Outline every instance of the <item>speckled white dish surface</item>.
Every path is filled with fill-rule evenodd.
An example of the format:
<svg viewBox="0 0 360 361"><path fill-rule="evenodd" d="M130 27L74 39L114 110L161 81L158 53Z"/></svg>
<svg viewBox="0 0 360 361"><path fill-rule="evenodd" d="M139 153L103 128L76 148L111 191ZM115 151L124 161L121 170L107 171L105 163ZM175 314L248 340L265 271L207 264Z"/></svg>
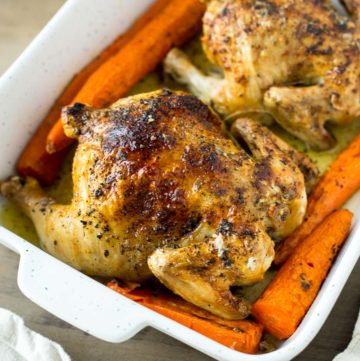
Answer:
<svg viewBox="0 0 360 361"><path fill-rule="evenodd" d="M244 360L271 361L290 360L303 350L310 342L320 329L332 308L360 254L360 194L358 193L347 205L356 215L351 234L341 251L328 277L314 303L295 334L281 345L279 349L268 354L256 355L248 355L235 351L207 338L116 293L99 283L61 262L0 226L0 243L20 254L18 284L23 293L33 301L53 314L75 326L101 339L111 342L121 342L127 340L144 327L151 326L168 334L208 355L220 360ZM69 0L0 80L0 152L2 159L0 166L0 180L14 174L14 165L21 151L40 120L44 117L59 94L75 73L85 65L120 33L124 31L149 5L153 0L109 0L105 2L101 0Z"/></svg>

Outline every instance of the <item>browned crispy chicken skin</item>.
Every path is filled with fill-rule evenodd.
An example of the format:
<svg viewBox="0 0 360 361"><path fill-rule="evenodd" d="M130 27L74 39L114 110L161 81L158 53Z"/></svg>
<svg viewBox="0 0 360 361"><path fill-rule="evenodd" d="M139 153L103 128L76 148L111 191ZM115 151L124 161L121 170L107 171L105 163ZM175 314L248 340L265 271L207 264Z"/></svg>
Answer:
<svg viewBox="0 0 360 361"><path fill-rule="evenodd" d="M184 54L178 49L171 50L165 61L166 70L181 82L188 84L192 91L207 103L213 104L218 111L227 115L253 112L268 113L284 128L316 149L326 149L334 145L334 139L324 127L327 121L339 124L349 123L360 114L360 0L344 0L353 19L339 15L329 0L210 0L203 21L203 47L208 58L224 70L224 77L206 76L193 66Z"/></svg>
<svg viewBox="0 0 360 361"><path fill-rule="evenodd" d="M249 314L247 302L232 295L230 287L236 285L248 285L260 280L272 261L274 254L272 238L283 238L292 232L302 221L306 205L304 177L298 167L302 167L310 181L314 175L313 165L305 156L295 151L274 136L265 128L247 119L238 120L234 125L234 131L251 150L251 155L235 145L222 131L220 119L205 105L194 96L179 92L164 90L122 99L108 109L98 110L78 103L64 111L63 121L66 135L79 141L73 164L74 195L70 205L60 205L48 198L33 179L21 180L17 177L0 185L1 193L19 203L34 223L44 248L52 254L88 274L115 277L140 282L155 276L169 288L187 300L224 318L239 319Z"/></svg>

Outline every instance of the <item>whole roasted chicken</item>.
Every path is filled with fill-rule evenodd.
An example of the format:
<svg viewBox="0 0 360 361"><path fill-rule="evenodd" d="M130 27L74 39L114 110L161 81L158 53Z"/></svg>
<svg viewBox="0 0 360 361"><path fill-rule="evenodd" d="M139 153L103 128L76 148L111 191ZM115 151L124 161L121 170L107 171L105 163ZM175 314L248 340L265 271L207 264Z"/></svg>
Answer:
<svg viewBox="0 0 360 361"><path fill-rule="evenodd" d="M229 115L245 113L268 113L284 128L316 149L321 150L331 147L334 143L333 137L325 128L326 122L341 124L349 123L360 114L360 0L343 0L353 19L340 15L329 0L207 0L208 5L203 21L203 33L202 44L208 58L223 70L223 76L207 76L198 70L180 50L174 49L168 55L165 61L166 68L178 81L188 84L193 93L222 113Z"/></svg>
<svg viewBox="0 0 360 361"><path fill-rule="evenodd" d="M239 119L233 126L234 133L248 148L248 152L237 146L224 134L220 119L204 104L195 97L184 93L163 90L122 99L107 109L97 110L82 104L76 104L63 110L63 124L67 136L78 139L79 143L73 162L73 199L70 205L59 205L46 196L35 180L15 177L0 186L3 195L16 201L34 222L43 246L47 251L82 271L92 275L119 277L125 280L141 282L155 276L169 288L187 300L222 317L229 319L240 319L248 314L248 302L233 295L230 286L249 285L262 279L274 256L273 239L280 239L291 233L302 221L306 205L305 179L311 182L316 174L316 169L309 159L289 147L265 128L248 119Z"/></svg>

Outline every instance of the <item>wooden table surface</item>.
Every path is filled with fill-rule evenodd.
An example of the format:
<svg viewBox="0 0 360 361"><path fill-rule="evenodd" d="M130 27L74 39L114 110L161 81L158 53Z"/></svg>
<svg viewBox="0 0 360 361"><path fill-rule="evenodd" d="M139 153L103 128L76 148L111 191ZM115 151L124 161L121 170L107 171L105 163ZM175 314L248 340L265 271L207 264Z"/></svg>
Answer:
<svg viewBox="0 0 360 361"><path fill-rule="evenodd" d="M27 325L34 330L61 344L74 361L105 361L109 360L144 361L157 361L210 360L210 358L163 334L153 329L148 328L142 331L129 341L121 344L110 344L96 339L58 319L42 309L24 297L18 289L16 279L18 263L18 256L0 245L0 307L10 309L24 318ZM0 74L6 69L64 2L64 0L0 0ZM304 352L294 360L301 361L328 361L345 348L351 338L352 331L356 320L360 304L360 263L358 263L351 276L329 318L316 338Z"/></svg>

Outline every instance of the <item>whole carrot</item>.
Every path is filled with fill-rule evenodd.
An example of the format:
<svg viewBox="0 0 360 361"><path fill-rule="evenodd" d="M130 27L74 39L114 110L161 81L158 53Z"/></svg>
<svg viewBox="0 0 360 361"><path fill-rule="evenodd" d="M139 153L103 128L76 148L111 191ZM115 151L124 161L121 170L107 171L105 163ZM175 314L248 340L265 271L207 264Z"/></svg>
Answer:
<svg viewBox="0 0 360 361"><path fill-rule="evenodd" d="M261 297L255 303L252 308L252 314L265 328L268 332L280 339L284 339L289 337L293 334L315 298L331 266L333 260L348 234L351 226L352 216L351 212L344 210L339 210L330 215L315 229L313 233L301 242L294 251L265 290Z"/></svg>
<svg viewBox="0 0 360 361"><path fill-rule="evenodd" d="M66 151L51 155L46 150L46 144L48 133L60 117L62 107L69 104L80 90L92 73L96 70L122 47L140 30L150 21L168 4L168 0L157 0L131 27L127 32L121 35L111 44L97 57L93 60L75 76L57 100L23 151L17 163L17 170L20 175L25 176L31 176L37 179L43 184L51 184L58 174L60 168L66 155Z"/></svg>
<svg viewBox="0 0 360 361"><path fill-rule="evenodd" d="M358 135L347 148L344 149L316 185L310 195L307 209L304 221L289 237L282 242L276 250L274 264L279 265L284 262L298 244L313 231L316 226L321 223L326 216L343 205L360 187L360 135Z"/></svg>
<svg viewBox="0 0 360 361"><path fill-rule="evenodd" d="M232 321L224 320L187 302L175 295L157 291L155 294L149 289L136 289L134 290L124 287L115 280L108 283L108 287L137 302L196 331L226 346L242 352L253 354L257 351L262 334L262 326L252 321L240 320L242 321Z"/></svg>
<svg viewBox="0 0 360 361"><path fill-rule="evenodd" d="M201 19L206 7L197 0L170 0L165 8L153 20L149 22L123 47L112 57L94 72L81 89L72 102L86 103L98 107L104 107L126 95L135 84L158 65L173 46L179 46L194 36L201 26ZM71 144L73 140L65 136L62 125L60 118L47 136L47 149L50 154L62 150Z"/></svg>

